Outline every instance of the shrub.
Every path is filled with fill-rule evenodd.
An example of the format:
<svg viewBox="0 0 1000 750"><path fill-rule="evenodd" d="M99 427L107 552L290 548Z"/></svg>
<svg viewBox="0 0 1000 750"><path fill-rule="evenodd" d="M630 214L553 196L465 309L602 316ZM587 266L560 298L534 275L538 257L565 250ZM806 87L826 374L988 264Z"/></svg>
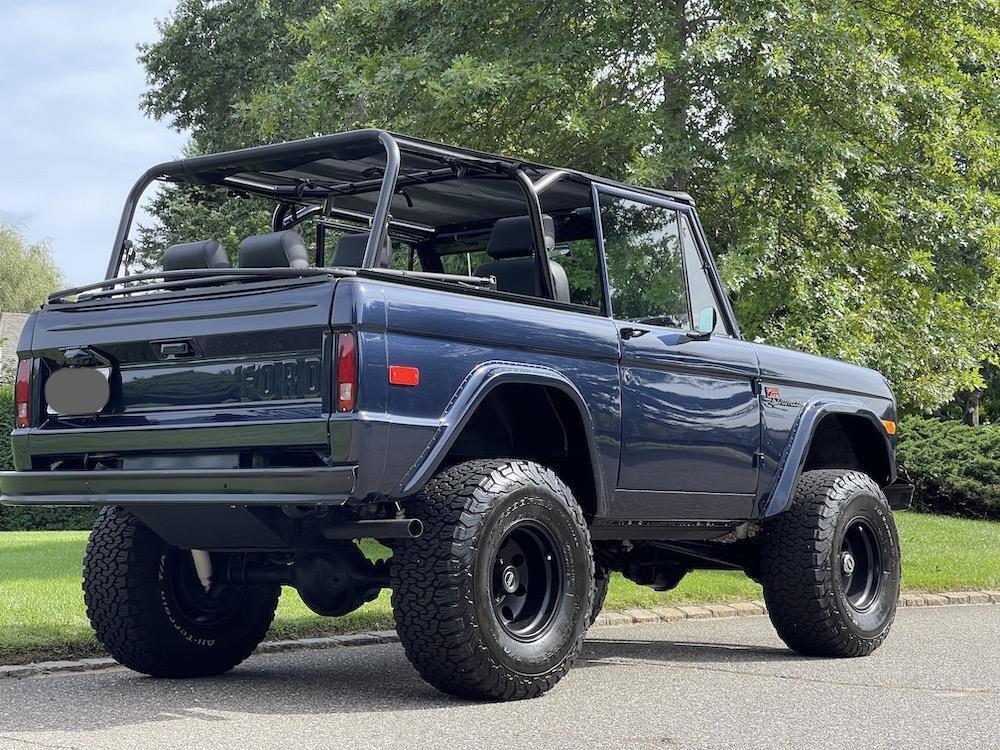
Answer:
<svg viewBox="0 0 1000 750"><path fill-rule="evenodd" d="M96 516L96 510L92 508L70 508L18 507L0 506L0 531L49 530L81 530L91 528ZM14 470L10 440L7 438L13 427L13 388L0 385L0 471Z"/></svg>
<svg viewBox="0 0 1000 750"><path fill-rule="evenodd" d="M916 488L914 509L950 515L992 519L1000 519L1000 426L969 427L962 422L910 417L903 420L900 426L900 440L897 455L900 468L913 482Z"/></svg>

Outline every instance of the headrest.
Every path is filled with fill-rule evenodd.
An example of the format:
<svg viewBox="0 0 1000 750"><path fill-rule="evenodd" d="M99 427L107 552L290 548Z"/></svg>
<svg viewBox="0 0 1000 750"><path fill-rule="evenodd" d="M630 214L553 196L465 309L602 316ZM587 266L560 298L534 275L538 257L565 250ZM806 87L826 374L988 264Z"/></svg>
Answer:
<svg viewBox="0 0 1000 750"><path fill-rule="evenodd" d="M213 239L172 245L163 252L162 267L164 271L212 268L229 268L230 264L227 254L219 241Z"/></svg>
<svg viewBox="0 0 1000 750"><path fill-rule="evenodd" d="M274 268L287 267L300 269L309 267L308 254L301 237L293 230L283 231L249 237L242 241L239 247L239 267L244 268Z"/></svg>
<svg viewBox="0 0 1000 750"><path fill-rule="evenodd" d="M335 267L361 268L369 236L368 232L355 234L342 236L338 241L329 265ZM374 267L379 268L388 268L392 258L392 246L387 234L384 243L375 260Z"/></svg>
<svg viewBox="0 0 1000 750"><path fill-rule="evenodd" d="M529 215L499 219L494 226L488 244L486 252L491 258L499 259L530 256L533 252L534 244ZM553 219L549 216L542 214L542 223L546 253L555 247L555 231Z"/></svg>

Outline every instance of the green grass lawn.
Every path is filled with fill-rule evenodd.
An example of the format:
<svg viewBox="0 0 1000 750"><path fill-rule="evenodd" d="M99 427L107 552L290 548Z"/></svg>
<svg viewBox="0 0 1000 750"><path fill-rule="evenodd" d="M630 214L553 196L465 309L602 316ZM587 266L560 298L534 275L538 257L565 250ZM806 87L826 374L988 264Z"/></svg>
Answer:
<svg viewBox="0 0 1000 750"><path fill-rule="evenodd" d="M1 532L0 537L0 664L45 659L88 656L103 653L90 631L82 601L79 576L87 532ZM903 585L910 590L1000 589L1000 523L970 521L909 513L897 514L903 554ZM632 584L616 574L610 589L605 609L612 610L641 606L761 599L761 589L740 572L699 571L688 575L675 591L660 593ZM270 639L392 628L388 591L357 612L343 618L323 618L310 613L294 590L285 588ZM370 542L365 551L376 557L381 548Z"/></svg>

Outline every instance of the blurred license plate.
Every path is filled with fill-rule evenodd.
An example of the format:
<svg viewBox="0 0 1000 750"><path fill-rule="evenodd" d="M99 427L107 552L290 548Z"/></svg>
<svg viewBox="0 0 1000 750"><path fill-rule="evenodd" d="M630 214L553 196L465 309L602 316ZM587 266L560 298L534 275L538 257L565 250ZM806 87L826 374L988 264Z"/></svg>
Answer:
<svg viewBox="0 0 1000 750"><path fill-rule="evenodd" d="M67 367L57 370L48 376L44 390L48 414L62 416L77 416L96 415L106 407L110 399L110 368Z"/></svg>

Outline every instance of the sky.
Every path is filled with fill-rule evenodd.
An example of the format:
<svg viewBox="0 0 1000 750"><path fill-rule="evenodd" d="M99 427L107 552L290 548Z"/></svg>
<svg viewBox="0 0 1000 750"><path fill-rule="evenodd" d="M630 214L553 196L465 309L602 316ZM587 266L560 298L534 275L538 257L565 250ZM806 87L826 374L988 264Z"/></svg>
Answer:
<svg viewBox="0 0 1000 750"><path fill-rule="evenodd" d="M149 166L181 156L186 137L163 122L152 121L142 113L138 104L145 87L145 74L137 59L136 44L156 39L155 20L167 17L177 0L0 0L0 102L0 219L17 225L29 242L47 239L69 286L102 279L124 200L133 183Z"/></svg>

